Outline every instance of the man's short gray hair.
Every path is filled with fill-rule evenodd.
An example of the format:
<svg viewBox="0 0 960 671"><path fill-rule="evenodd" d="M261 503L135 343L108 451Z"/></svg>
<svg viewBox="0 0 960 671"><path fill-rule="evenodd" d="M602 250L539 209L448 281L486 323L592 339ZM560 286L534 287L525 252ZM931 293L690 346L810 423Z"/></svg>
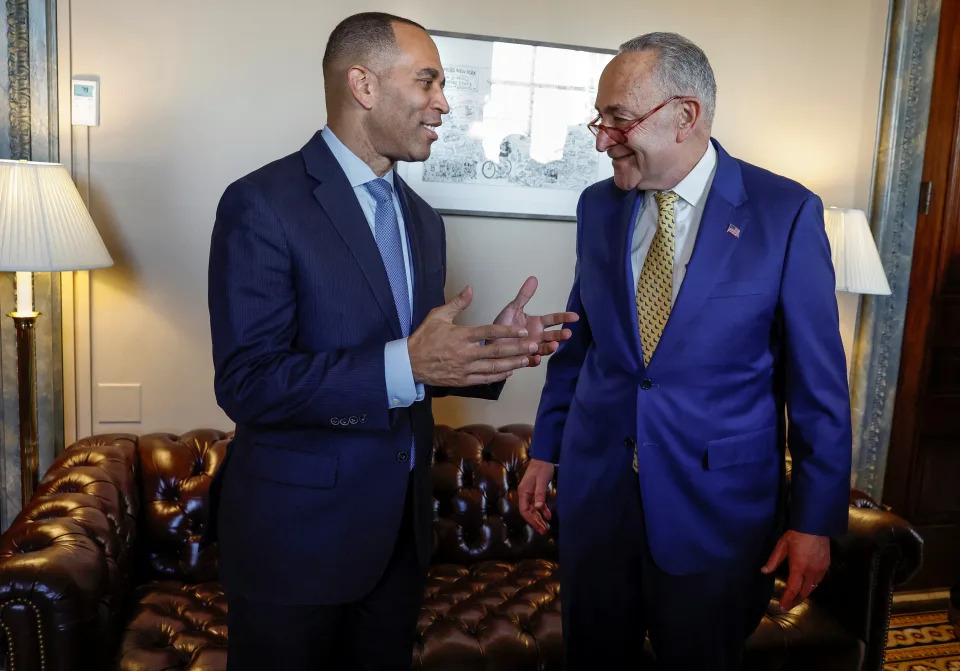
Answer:
<svg viewBox="0 0 960 671"><path fill-rule="evenodd" d="M703 106L703 117L708 127L712 124L716 101L716 85L713 70L705 53L696 44L679 34L666 32L655 32L636 37L622 44L619 49L620 53L651 51L658 53L658 61L654 71L657 83L665 95L683 95L697 98Z"/></svg>

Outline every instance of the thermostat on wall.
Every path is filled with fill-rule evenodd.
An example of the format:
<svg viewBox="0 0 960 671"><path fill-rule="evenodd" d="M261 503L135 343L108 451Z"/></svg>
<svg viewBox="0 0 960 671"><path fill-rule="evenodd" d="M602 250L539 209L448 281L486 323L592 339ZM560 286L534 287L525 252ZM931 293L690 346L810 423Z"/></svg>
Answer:
<svg viewBox="0 0 960 671"><path fill-rule="evenodd" d="M73 77L72 82L72 125L99 126L99 77Z"/></svg>

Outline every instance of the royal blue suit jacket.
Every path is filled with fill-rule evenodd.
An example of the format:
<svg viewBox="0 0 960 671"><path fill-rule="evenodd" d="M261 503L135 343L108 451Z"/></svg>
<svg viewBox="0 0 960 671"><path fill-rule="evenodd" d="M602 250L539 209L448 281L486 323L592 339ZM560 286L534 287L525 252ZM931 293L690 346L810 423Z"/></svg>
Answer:
<svg viewBox="0 0 960 671"><path fill-rule="evenodd" d="M580 315L572 336L551 358L534 431L532 457L559 463L558 502L561 564L565 546L574 557L578 550L600 552L606 548L578 548L588 538L602 538L620 493L611 490L614 474L630 468L635 443L649 546L655 562L669 574L686 574L763 560L784 521L791 529L818 535L840 534L846 529L851 453L850 411L844 354L839 334L834 274L820 199L801 185L731 157L715 141L718 163L686 275L657 349L646 368L642 358L630 264L631 239L642 192L619 190L610 178L585 189L578 206L577 270L567 309ZM792 461L792 494L788 505L781 485L788 425Z"/></svg>
<svg viewBox="0 0 960 671"><path fill-rule="evenodd" d="M328 604L354 601L372 588L384 571L396 541L410 475L411 439L417 446L413 478L415 530L420 564L426 567L432 546L429 465L434 433L430 397L451 393L496 398L502 385L452 390L427 388L426 399L407 408L389 409L385 378L384 343L403 337L391 289L375 239L349 182L319 132L300 151L267 165L230 185L220 201L212 237L209 271L209 302L217 400L236 425L236 433L211 488L209 540L219 540L221 576L227 588L251 600L293 604ZM444 303L445 235L441 216L395 176L411 252L414 302L412 325L415 330L430 310Z"/></svg>

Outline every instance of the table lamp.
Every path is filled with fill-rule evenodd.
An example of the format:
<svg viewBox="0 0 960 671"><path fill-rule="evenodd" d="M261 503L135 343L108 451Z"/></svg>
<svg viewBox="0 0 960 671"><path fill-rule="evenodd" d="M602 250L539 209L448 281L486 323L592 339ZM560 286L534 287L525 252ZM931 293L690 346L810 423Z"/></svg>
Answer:
<svg viewBox="0 0 960 671"><path fill-rule="evenodd" d="M891 291L865 214L862 210L827 207L824 212L825 226L831 249L832 258L836 276L836 291L863 294L889 295Z"/></svg>

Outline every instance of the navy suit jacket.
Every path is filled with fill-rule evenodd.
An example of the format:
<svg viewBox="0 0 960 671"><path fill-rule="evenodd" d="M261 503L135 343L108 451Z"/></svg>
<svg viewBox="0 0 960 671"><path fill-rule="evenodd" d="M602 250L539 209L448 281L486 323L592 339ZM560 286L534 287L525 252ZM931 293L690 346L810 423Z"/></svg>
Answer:
<svg viewBox="0 0 960 671"><path fill-rule="evenodd" d="M839 334L834 274L820 198L796 183L731 157L714 140L719 160L684 281L649 367L643 366L630 259L631 239L642 192L619 190L610 178L585 189L578 206L577 270L567 309L581 315L571 336L550 359L531 449L533 457L559 463L558 503L561 563L581 552L616 552L615 541L604 530L616 513L610 509L622 494L610 490L616 474L630 468L636 444L649 547L657 565L670 574L687 574L725 565L759 565L786 521L791 529L818 535L840 534L846 527L852 441L845 359ZM789 416L789 444L792 457L792 501L785 506L782 478L787 431L784 408Z"/></svg>
<svg viewBox="0 0 960 671"><path fill-rule="evenodd" d="M414 524L420 563L426 568L432 547L429 467L434 433L430 397L451 392L495 399L502 385L453 390L427 388L427 398L407 408L389 409L385 377L384 344L402 337L391 288L375 239L349 182L319 132L300 151L269 164L229 185L220 202L212 236L209 271L209 302L217 399L237 429L212 486L208 540L219 540L221 576L227 588L251 600L293 604L328 604L354 601L372 588L384 571L396 541L410 475L409 457L412 438L417 446L413 478ZM412 325L415 330L430 310L444 303L445 235L441 216L395 176L411 249L414 304Z"/></svg>

